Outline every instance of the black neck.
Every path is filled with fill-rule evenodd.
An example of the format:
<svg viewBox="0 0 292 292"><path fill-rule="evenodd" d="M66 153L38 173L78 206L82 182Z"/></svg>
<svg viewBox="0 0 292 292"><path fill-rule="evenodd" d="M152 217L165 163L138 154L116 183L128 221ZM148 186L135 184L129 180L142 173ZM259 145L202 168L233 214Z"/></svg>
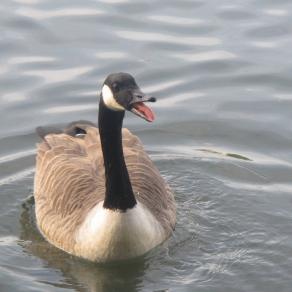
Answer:
<svg viewBox="0 0 292 292"><path fill-rule="evenodd" d="M105 208L114 210L117 209L125 211L126 210L132 208L136 205L136 201L125 162L122 145L122 127L124 115L124 111L114 111L107 108L104 103L101 97L99 105L99 111L98 124L104 161L105 171L106 189L105 198L103 206Z"/></svg>

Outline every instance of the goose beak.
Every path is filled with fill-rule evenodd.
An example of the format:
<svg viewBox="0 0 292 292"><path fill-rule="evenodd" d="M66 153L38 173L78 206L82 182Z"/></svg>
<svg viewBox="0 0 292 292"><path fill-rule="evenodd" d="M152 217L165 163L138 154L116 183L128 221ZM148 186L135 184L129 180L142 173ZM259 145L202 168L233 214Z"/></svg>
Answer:
<svg viewBox="0 0 292 292"><path fill-rule="evenodd" d="M154 97L150 97L146 95L142 92L139 90L137 90L133 92L133 98L130 104L130 111L136 115L144 119L149 122L150 122L154 121L155 117L155 116L151 108L146 105L145 106L145 102L155 102L156 100L156 98Z"/></svg>

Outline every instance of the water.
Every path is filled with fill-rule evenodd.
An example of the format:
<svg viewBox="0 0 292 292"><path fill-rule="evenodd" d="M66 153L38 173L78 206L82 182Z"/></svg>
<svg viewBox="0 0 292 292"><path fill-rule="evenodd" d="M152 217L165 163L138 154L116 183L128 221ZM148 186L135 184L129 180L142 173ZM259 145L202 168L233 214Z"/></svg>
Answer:
<svg viewBox="0 0 292 292"><path fill-rule="evenodd" d="M291 291L292 255L292 130L291 126L292 110L291 50L292 42L291 16L292 4L287 0L205 1L182 0L178 1L77 0L71 1L25 0L2 0L0 6L1 17L0 58L0 225L0 291L262 291ZM133 74L143 90L158 97L160 102L152 106L158 119L151 125L128 113L124 124L141 138L152 158L174 190L178 208L177 228L171 239L142 258L118 265L94 265L67 255L45 242L36 229L32 201L35 147L37 139L34 128L40 125L62 124L78 119L97 120L97 92L107 73L125 71Z"/></svg>

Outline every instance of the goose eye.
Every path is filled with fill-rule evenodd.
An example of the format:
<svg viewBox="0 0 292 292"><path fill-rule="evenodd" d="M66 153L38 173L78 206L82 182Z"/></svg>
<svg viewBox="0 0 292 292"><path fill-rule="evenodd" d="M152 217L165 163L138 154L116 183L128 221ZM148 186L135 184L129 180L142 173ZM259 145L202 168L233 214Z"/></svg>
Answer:
<svg viewBox="0 0 292 292"><path fill-rule="evenodd" d="M120 88L119 87L118 83L113 83L112 88L113 86L114 91L119 91Z"/></svg>

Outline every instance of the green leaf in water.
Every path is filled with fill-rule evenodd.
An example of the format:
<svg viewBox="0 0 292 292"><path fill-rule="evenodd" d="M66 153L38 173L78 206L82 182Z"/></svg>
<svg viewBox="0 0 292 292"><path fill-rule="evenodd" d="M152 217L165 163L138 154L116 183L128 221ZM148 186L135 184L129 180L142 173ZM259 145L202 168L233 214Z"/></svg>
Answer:
<svg viewBox="0 0 292 292"><path fill-rule="evenodd" d="M226 156L232 157L238 159L249 161L253 161L252 160L244 156L238 154L232 153L226 153Z"/></svg>
<svg viewBox="0 0 292 292"><path fill-rule="evenodd" d="M218 155L230 157L243 160L248 161L253 161L247 157L244 156L239 154L233 153L224 153L220 152L210 149L196 149L199 151L205 152L213 154L217 154Z"/></svg>

